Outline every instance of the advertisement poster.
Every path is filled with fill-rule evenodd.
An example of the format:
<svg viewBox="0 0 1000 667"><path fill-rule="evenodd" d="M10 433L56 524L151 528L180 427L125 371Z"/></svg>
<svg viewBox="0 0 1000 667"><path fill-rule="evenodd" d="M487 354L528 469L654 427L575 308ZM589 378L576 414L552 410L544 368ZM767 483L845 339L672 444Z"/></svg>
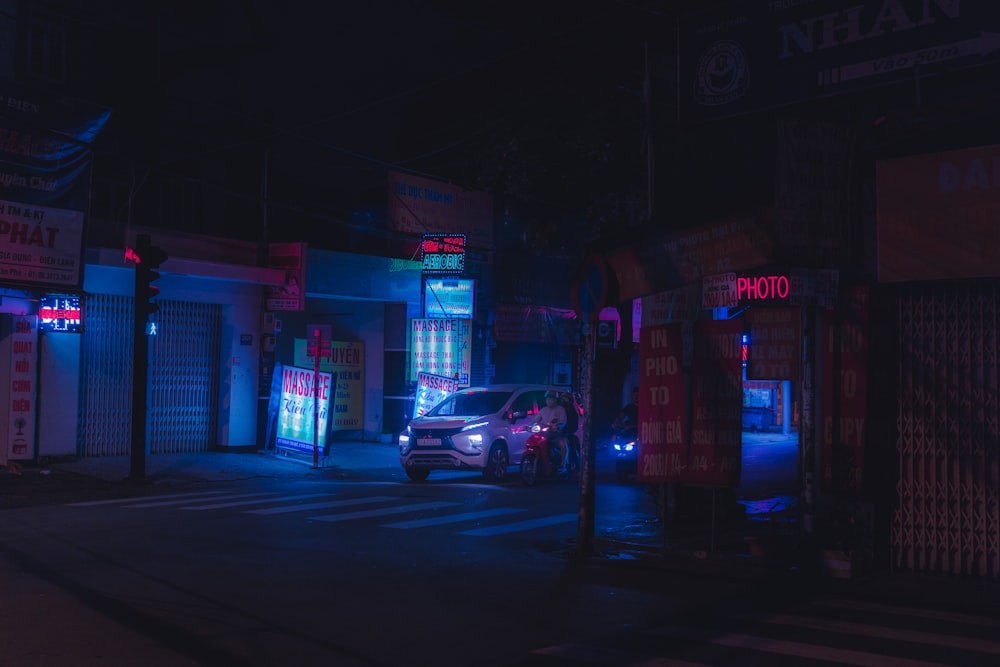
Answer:
<svg viewBox="0 0 1000 667"><path fill-rule="evenodd" d="M415 418L423 415L448 396L459 389L458 382L451 378L424 373L418 373L416 398L413 416Z"/></svg>
<svg viewBox="0 0 1000 667"><path fill-rule="evenodd" d="M1000 144L880 161L876 163L878 280L883 283L964 278L997 277L998 239L1000 235L1000 217L997 213L997 166L1000 162Z"/></svg>
<svg viewBox="0 0 1000 667"><path fill-rule="evenodd" d="M283 269L286 274L285 284L280 286L267 286L266 311L303 311L305 307L305 261L307 248L306 243L290 242L288 243L273 243L269 245L268 265L272 268Z"/></svg>
<svg viewBox="0 0 1000 667"><path fill-rule="evenodd" d="M336 379L336 389L329 426L331 431L356 430L363 428L364 406L364 342L323 341L320 358L320 371L334 375ZM304 339L294 339L294 365L311 369L315 368L315 359L309 351L308 341Z"/></svg>
<svg viewBox="0 0 1000 667"><path fill-rule="evenodd" d="M457 381L459 386L469 386L471 363L470 334L470 320L433 318L415 318L410 320L410 347L411 351L410 378L416 380L421 372L451 378Z"/></svg>
<svg viewBox="0 0 1000 667"><path fill-rule="evenodd" d="M72 287L82 284L82 265L81 248L83 244L84 216L81 211L66 210L0 200L0 281L5 282Z"/></svg>
<svg viewBox="0 0 1000 667"><path fill-rule="evenodd" d="M22 460L32 458L35 438L36 388L38 353L37 349L38 341L36 322L34 316L13 316L10 355L10 378L8 412L8 429L7 444L4 453L4 460Z"/></svg>
<svg viewBox="0 0 1000 667"><path fill-rule="evenodd" d="M681 366L682 350L682 324L673 324L653 327L643 327L640 334L639 419L639 446L637 478L640 483L676 482L683 481L688 461L685 434L685 407L684 378Z"/></svg>
<svg viewBox="0 0 1000 667"><path fill-rule="evenodd" d="M686 481L697 486L738 487L740 481L742 458L742 337L745 322L740 318L730 320L700 321L695 324L695 345L693 405L693 417L689 463L690 469Z"/></svg>
<svg viewBox="0 0 1000 667"><path fill-rule="evenodd" d="M824 326L823 377L838 378L830 383L831 391L826 392L823 398L822 483L824 490L848 490L856 493L861 491L863 480L868 387L867 369L869 346L869 291L866 285L854 288L847 306L842 312L830 311ZM839 343L839 375L834 368L837 355L835 348ZM834 392L839 405L835 406ZM837 427L834 435L835 418Z"/></svg>
<svg viewBox="0 0 1000 667"><path fill-rule="evenodd" d="M802 344L801 309L794 307L785 308L752 308L746 313L749 327L749 340L747 370L747 378L753 380L785 380L798 381L801 376Z"/></svg>
<svg viewBox="0 0 1000 667"><path fill-rule="evenodd" d="M737 290L737 277L735 273L725 273L705 276L702 281L702 309L710 309L728 307L734 307L738 305Z"/></svg>
<svg viewBox="0 0 1000 667"><path fill-rule="evenodd" d="M329 415L330 398L336 387L334 379L330 373L321 372L317 374L311 369L287 366L282 368L282 384L276 441L276 446L311 454L314 450L314 441L320 450L325 446ZM318 379L314 390L314 379L318 374ZM317 421L316 399L319 401ZM318 423L318 429L314 429L314 423ZM314 392L318 388L318 397Z"/></svg>
<svg viewBox="0 0 1000 667"><path fill-rule="evenodd" d="M490 193L464 189L453 184L390 170L387 209L388 222L397 231L415 235L430 233L463 234L467 236L470 250L493 247L493 202Z"/></svg>

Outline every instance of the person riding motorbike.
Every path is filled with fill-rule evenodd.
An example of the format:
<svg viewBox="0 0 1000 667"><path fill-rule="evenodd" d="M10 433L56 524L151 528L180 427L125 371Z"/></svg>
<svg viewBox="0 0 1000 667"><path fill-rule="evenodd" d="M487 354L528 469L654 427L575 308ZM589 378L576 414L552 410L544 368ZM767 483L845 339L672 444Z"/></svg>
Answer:
<svg viewBox="0 0 1000 667"><path fill-rule="evenodd" d="M557 393L549 390L545 395L546 405L539 410L532 422L534 424L553 427L547 431L547 439L550 446L555 448L560 454L559 462L561 474L566 471L566 440L561 428L567 421L567 414L565 408L559 403Z"/></svg>
<svg viewBox="0 0 1000 667"><path fill-rule="evenodd" d="M614 421L612 427L614 431L624 433L630 433L635 434L638 429L638 387L632 389L630 402L624 406L619 414Z"/></svg>

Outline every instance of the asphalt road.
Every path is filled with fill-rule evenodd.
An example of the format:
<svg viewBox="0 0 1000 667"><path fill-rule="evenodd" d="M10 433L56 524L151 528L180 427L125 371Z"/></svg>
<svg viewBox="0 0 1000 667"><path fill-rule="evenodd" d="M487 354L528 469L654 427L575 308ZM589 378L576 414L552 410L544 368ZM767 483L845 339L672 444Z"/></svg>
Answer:
<svg viewBox="0 0 1000 667"><path fill-rule="evenodd" d="M422 484L399 480L394 472L383 479L237 479L186 488L158 488L0 511L0 665L16 667L76 665L475 665L658 664L725 665L894 664L916 667L931 664L994 664L1000 653L995 589L947 587L935 601L927 583L892 579L837 583L796 569L753 567L746 558L643 558L627 550L608 550L582 559L574 554L579 502L576 484L491 485L477 475L450 473ZM598 487L598 526L645 515L648 493L640 486L602 481Z"/></svg>

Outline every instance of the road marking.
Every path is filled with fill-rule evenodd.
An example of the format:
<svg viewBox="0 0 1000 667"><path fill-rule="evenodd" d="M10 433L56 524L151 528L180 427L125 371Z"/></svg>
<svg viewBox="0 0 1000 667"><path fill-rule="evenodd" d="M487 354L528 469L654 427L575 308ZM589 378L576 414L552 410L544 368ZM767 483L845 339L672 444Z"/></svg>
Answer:
<svg viewBox="0 0 1000 667"><path fill-rule="evenodd" d="M247 510L243 513L267 515L295 512L316 509L323 509L333 507L356 505L387 501L392 500L398 500L397 498L385 496L368 496L370 497L338 500L332 501L285 506L255 510Z"/></svg>
<svg viewBox="0 0 1000 667"><path fill-rule="evenodd" d="M470 512L444 516L419 519L388 524L384 524L383 527L398 528L406 529L415 528L453 523L525 511L523 509L515 508L497 508L494 509Z"/></svg>
<svg viewBox="0 0 1000 667"><path fill-rule="evenodd" d="M882 654L781 640L751 635L731 634L711 639L709 643L730 647L778 654L820 661L835 662L862 667L942 667L941 663L905 658Z"/></svg>
<svg viewBox="0 0 1000 667"><path fill-rule="evenodd" d="M458 505L460 503L452 502L436 501L415 504L395 506L364 511L352 512L337 514L308 517L313 520L328 522L335 522L353 519L423 510L424 509L434 509L438 508Z"/></svg>
<svg viewBox="0 0 1000 667"><path fill-rule="evenodd" d="M275 498L259 498L247 500L239 500L231 502L217 503L202 505L181 507L177 509L184 510L195 511L210 510L264 503L281 502L320 497L329 497L330 493L314 493L291 496L282 496Z"/></svg>
<svg viewBox="0 0 1000 667"><path fill-rule="evenodd" d="M557 515L490 527L474 529L460 532L457 534L479 536L489 536L521 531L539 527L574 521L578 521L578 513Z"/></svg>
<svg viewBox="0 0 1000 667"><path fill-rule="evenodd" d="M123 507L130 508L146 508L166 506L182 504L190 502L191 498L183 498L179 499L175 496L172 496L171 499L136 504L126 505ZM259 493L228 495L217 496L211 500L225 499L229 500L234 499L265 496L268 495L277 495L276 492L263 492Z"/></svg>
<svg viewBox="0 0 1000 667"><path fill-rule="evenodd" d="M823 606L845 609L902 615L989 627L1000 629L1000 619L974 616L967 614L937 610L903 607L871 602L833 599L813 603Z"/></svg>
<svg viewBox="0 0 1000 667"><path fill-rule="evenodd" d="M94 506L132 502L140 498L132 497L119 498L104 500L69 503L65 506L76 507ZM203 492L179 494L172 494L168 497L175 498L189 498L198 497L217 496L225 493L221 491L214 491L212 492ZM153 498L162 498L167 496L150 496Z"/></svg>
<svg viewBox="0 0 1000 667"><path fill-rule="evenodd" d="M941 646L990 654L1000 655L1000 643L986 640L921 631L914 631L871 624L825 619L811 619L788 614L774 614L763 619L768 623L837 633L843 633L855 636L865 636L883 639Z"/></svg>

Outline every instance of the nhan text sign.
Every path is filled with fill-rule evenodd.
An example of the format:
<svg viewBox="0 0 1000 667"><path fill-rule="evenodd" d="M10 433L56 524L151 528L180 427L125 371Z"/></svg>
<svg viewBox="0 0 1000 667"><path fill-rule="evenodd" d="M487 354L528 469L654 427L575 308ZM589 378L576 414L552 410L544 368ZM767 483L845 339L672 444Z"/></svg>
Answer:
<svg viewBox="0 0 1000 667"><path fill-rule="evenodd" d="M416 380L421 372L456 379L459 385L468 386L471 363L470 334L470 320L451 318L415 318L410 320L410 347L411 351L410 378Z"/></svg>

